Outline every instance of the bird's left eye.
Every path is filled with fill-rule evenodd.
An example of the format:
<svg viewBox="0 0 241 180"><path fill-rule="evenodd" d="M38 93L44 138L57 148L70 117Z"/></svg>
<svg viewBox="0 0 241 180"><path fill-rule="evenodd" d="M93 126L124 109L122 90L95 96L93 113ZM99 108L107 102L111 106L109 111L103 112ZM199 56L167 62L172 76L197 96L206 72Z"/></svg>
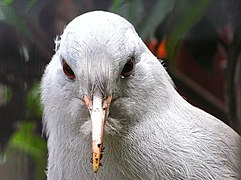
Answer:
<svg viewBox="0 0 241 180"><path fill-rule="evenodd" d="M70 67L65 61L63 64L63 70L65 74L68 78L72 80L75 79L75 75L71 68Z"/></svg>
<svg viewBox="0 0 241 180"><path fill-rule="evenodd" d="M128 77L133 74L134 66L134 58L132 57L130 57L125 65L122 70L121 74L121 78L125 78Z"/></svg>

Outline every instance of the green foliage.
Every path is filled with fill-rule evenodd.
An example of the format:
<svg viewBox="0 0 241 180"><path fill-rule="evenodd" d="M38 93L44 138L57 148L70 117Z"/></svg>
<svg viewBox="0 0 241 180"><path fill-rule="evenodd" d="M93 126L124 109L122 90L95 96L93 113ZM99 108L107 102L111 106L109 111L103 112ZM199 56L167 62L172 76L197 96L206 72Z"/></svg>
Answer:
<svg viewBox="0 0 241 180"><path fill-rule="evenodd" d="M14 132L9 140L8 147L8 152L11 152L12 150L16 151L20 151L25 153L32 158L35 166L35 179L39 179L40 180L45 179L45 170L47 162L47 146L46 142L40 135L36 133L36 122L32 121L31 122L29 122L23 121L19 122L17 130ZM40 107L40 102L39 83L35 83L31 89L28 93L26 99L26 116L29 117L37 117L41 118L42 112L41 105Z"/></svg>
<svg viewBox="0 0 241 180"><path fill-rule="evenodd" d="M145 19L140 26L139 35L145 40L148 36L152 36L156 30L159 24L163 22L166 17L168 13L170 13L173 8L175 4L176 0L160 0L156 2L157 3L153 6L153 10L151 12L147 12L148 14L148 15Z"/></svg>
<svg viewBox="0 0 241 180"><path fill-rule="evenodd" d="M40 92L39 87L40 87L39 83L35 83L32 88L27 95L26 102L27 112L26 112L29 117L31 117L32 116L41 118L42 114L42 109L40 103Z"/></svg>
<svg viewBox="0 0 241 180"><path fill-rule="evenodd" d="M1 0L0 3L2 3L4 5L9 5L14 1L12 0Z"/></svg>
<svg viewBox="0 0 241 180"><path fill-rule="evenodd" d="M34 132L36 128L36 124L33 122L24 122L24 121L19 124L19 127L17 131L13 133L9 141L8 149L18 150L23 152L31 156L35 163L36 167L36 174L35 172L36 179L44 179L45 174L44 174L46 165L47 163L46 161L47 157L47 148L46 141L39 136L38 134L34 133Z"/></svg>
<svg viewBox="0 0 241 180"><path fill-rule="evenodd" d="M34 5L36 3L37 3L38 0L30 0L26 2L26 7L25 12L29 11Z"/></svg>
<svg viewBox="0 0 241 180"><path fill-rule="evenodd" d="M23 151L32 156L37 158L41 158L46 152L46 142L38 135L34 133L34 131L36 128L36 124L33 122L26 122L24 121L20 123L19 126L18 130L14 133L13 134L10 140L10 144L9 144L11 148L15 148Z"/></svg>
<svg viewBox="0 0 241 180"><path fill-rule="evenodd" d="M177 1L175 7L176 5L176 11L174 11L174 16L173 18L175 22L174 22L168 35L167 43L168 59L170 63L173 63L173 61L176 55L177 49L178 51L179 43L180 41L187 32L199 19L201 17L208 6L210 2L210 0L200 0L196 1L190 0L184 0L180 1Z"/></svg>
<svg viewBox="0 0 241 180"><path fill-rule="evenodd" d="M153 7L152 11L148 12L144 12L143 7L143 1L137 0L113 0L111 6L109 7L109 11L119 14L124 17L133 24L133 25L137 30L141 38L145 40L148 36L152 36L154 33L157 27L164 19L168 13L172 10L175 3L175 0L161 0L157 1L155 5Z"/></svg>
<svg viewBox="0 0 241 180"><path fill-rule="evenodd" d="M20 32L21 32L27 37L31 38L31 33L26 23L22 17L17 13L15 9L8 5L5 5L11 2L9 1L3 1L6 3L1 2L0 5L0 21L2 21L9 25L14 27Z"/></svg>
<svg viewBox="0 0 241 180"><path fill-rule="evenodd" d="M122 16L132 23L135 27L140 23L142 19L144 14L143 13L142 8L143 4L141 0L113 0L112 3L109 8L109 11L113 12Z"/></svg>

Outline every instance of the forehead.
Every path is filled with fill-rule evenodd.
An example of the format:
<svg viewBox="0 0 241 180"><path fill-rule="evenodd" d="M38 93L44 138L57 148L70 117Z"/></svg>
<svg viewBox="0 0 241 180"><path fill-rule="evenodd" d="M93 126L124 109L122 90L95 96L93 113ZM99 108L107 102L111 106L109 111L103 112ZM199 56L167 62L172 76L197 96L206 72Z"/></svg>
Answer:
<svg viewBox="0 0 241 180"><path fill-rule="evenodd" d="M133 46L134 42L130 42L135 38L129 36L135 36L135 31L132 25L127 21L120 16L109 13L103 13L88 13L78 17L73 20L65 29L61 39L60 46L60 50L62 55L71 59L82 59L88 57L89 59L104 58L106 57L114 59L119 59L126 58L133 50Z"/></svg>

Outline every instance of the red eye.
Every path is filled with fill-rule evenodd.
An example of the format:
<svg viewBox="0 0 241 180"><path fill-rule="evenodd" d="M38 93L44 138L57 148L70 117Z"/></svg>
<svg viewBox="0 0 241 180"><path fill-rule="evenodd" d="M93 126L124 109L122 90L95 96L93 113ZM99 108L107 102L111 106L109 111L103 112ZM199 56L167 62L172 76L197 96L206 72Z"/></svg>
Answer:
<svg viewBox="0 0 241 180"><path fill-rule="evenodd" d="M65 61L63 64L63 70L65 74L68 78L72 80L75 79L75 75L71 68L70 67Z"/></svg>

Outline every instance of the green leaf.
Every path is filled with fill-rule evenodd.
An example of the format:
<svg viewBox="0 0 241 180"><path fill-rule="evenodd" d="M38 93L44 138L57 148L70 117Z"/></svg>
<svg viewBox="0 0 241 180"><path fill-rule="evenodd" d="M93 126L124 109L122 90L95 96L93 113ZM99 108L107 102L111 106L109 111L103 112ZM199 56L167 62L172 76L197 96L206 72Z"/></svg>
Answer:
<svg viewBox="0 0 241 180"><path fill-rule="evenodd" d="M137 0L114 0L111 5L109 9L110 11L118 14L122 16L132 23L134 27L135 27L141 38L145 40L148 36L153 36L154 32L158 26L164 19L168 13L172 10L175 2L175 0L161 0L157 1L153 8L150 12L144 12L143 1Z"/></svg>
<svg viewBox="0 0 241 180"><path fill-rule="evenodd" d="M9 5L14 1L12 0L1 0L0 3L2 3L4 5Z"/></svg>
<svg viewBox="0 0 241 180"><path fill-rule="evenodd" d="M157 1L153 8L154 9L150 12L147 12L148 16L147 17L139 27L139 33L141 37L141 38L145 40L148 36L152 36L160 23L163 22L163 21L168 13L172 10L176 1L177 0L161 0Z"/></svg>
<svg viewBox="0 0 241 180"><path fill-rule="evenodd" d="M41 179L45 179L45 169L47 162L47 144L45 140L40 137L40 135L39 135L34 132L36 128L36 124L33 122L20 122L18 130L14 133L13 133L9 141L8 147L9 151L14 150L20 151L24 152L32 157L34 161L36 169L35 174L35 178L41 180Z"/></svg>
<svg viewBox="0 0 241 180"><path fill-rule="evenodd" d="M36 4L38 0L29 0L26 5L26 9L25 12L27 12Z"/></svg>
<svg viewBox="0 0 241 180"><path fill-rule="evenodd" d="M168 62L173 63L179 44L180 41L188 30L194 25L194 23L198 21L199 19L203 14L210 2L210 0L200 0L196 1L190 0L184 0L180 1L177 1L176 6L174 13L176 13L175 19L174 17L175 22L172 27L170 32L169 33L167 40Z"/></svg>
<svg viewBox="0 0 241 180"><path fill-rule="evenodd" d="M112 3L109 8L109 11L113 12L117 12L120 8L121 6L124 2L124 0L113 0Z"/></svg>
<svg viewBox="0 0 241 180"><path fill-rule="evenodd" d="M21 124L19 124L19 129L14 133L13 134L10 139L9 144L10 147L13 148L21 150L32 156L37 158L41 158L46 152L47 151L46 146L46 142L38 135L34 133L34 131L36 128L36 124L33 122L21 122Z"/></svg>
<svg viewBox="0 0 241 180"><path fill-rule="evenodd" d="M125 18L132 23L135 28L141 21L143 16L142 8L143 10L142 4L143 6L143 4L141 0L113 0L112 3L109 8L109 11L113 12L120 15Z"/></svg>
<svg viewBox="0 0 241 180"><path fill-rule="evenodd" d="M27 37L31 38L31 33L28 28L28 27L25 22L23 17L18 14L17 13L14 8L13 8L9 6L4 5L0 3L0 21L6 22L5 23L10 25L17 29L20 33L21 32Z"/></svg>

